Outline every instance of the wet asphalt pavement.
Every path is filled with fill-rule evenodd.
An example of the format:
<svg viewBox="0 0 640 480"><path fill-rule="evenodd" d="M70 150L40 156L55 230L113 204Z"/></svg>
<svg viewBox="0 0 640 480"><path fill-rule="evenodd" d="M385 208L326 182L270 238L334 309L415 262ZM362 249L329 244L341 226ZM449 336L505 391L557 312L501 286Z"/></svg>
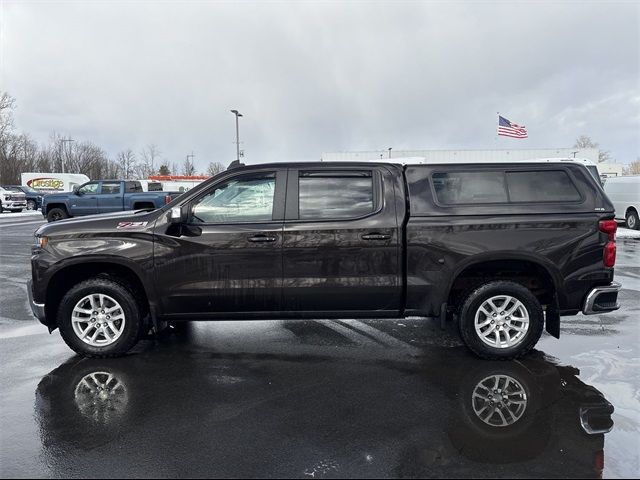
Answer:
<svg viewBox="0 0 640 480"><path fill-rule="evenodd" d="M425 319L284 321L194 323L186 333L142 341L128 357L110 360L81 359L65 346L57 331L50 335L31 315L26 294L31 240L39 217L0 218L0 476L5 477L276 477L328 478L349 477L578 477L637 477L640 473L640 240L619 240L616 280L622 282L621 309L611 315L563 317L561 340L544 335L536 352L519 362L485 362L470 355L451 330L441 331L437 323Z"/></svg>

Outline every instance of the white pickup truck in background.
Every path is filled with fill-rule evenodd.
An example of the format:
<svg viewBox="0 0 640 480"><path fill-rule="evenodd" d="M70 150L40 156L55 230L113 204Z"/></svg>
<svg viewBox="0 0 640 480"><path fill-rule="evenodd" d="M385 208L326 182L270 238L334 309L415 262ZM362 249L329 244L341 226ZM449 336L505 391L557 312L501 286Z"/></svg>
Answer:
<svg viewBox="0 0 640 480"><path fill-rule="evenodd" d="M0 213L6 210L13 212L20 212L27 207L26 197L25 193L8 190L0 186Z"/></svg>

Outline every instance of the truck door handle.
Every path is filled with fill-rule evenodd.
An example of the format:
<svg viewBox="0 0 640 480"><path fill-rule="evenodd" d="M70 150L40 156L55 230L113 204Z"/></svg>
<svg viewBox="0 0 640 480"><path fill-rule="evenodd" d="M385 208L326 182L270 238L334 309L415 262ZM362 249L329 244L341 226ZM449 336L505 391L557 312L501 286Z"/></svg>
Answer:
<svg viewBox="0 0 640 480"><path fill-rule="evenodd" d="M391 235L387 234L373 233L368 233L370 234L365 234L360 237L364 240L386 240L391 238Z"/></svg>
<svg viewBox="0 0 640 480"><path fill-rule="evenodd" d="M254 235L256 236L249 237L246 239L250 242L259 243L274 242L277 240L277 236L260 235Z"/></svg>

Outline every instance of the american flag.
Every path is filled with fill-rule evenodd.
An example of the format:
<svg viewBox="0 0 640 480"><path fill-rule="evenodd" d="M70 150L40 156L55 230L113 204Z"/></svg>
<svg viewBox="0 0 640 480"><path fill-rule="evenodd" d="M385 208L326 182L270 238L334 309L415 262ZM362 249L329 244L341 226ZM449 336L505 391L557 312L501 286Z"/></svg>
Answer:
<svg viewBox="0 0 640 480"><path fill-rule="evenodd" d="M499 115L499 120L497 132L498 135L511 137L514 138L527 138L528 136L525 126L521 126L511 122L505 118Z"/></svg>

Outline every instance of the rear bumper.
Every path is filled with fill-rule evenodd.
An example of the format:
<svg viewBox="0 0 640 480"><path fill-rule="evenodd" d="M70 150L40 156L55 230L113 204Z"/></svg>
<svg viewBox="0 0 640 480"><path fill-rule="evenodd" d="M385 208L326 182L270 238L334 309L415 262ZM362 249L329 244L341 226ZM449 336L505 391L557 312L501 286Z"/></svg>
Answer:
<svg viewBox="0 0 640 480"><path fill-rule="evenodd" d="M618 294L621 288L621 284L613 281L610 285L597 287L592 289L587 296L584 303L582 311L583 314L588 315L603 313L614 311L620 308L620 305L617 300Z"/></svg>
<svg viewBox="0 0 640 480"><path fill-rule="evenodd" d="M45 308L45 304L40 304L35 302L33 298L32 284L32 280L29 280L27 284L27 288L30 306L33 314L42 324L47 325L46 321Z"/></svg>
<svg viewBox="0 0 640 480"><path fill-rule="evenodd" d="M580 424L585 433L592 435L608 433L613 429L613 420L610 418L614 411L614 407L607 401L603 399L603 401L597 404L581 406L579 410Z"/></svg>

